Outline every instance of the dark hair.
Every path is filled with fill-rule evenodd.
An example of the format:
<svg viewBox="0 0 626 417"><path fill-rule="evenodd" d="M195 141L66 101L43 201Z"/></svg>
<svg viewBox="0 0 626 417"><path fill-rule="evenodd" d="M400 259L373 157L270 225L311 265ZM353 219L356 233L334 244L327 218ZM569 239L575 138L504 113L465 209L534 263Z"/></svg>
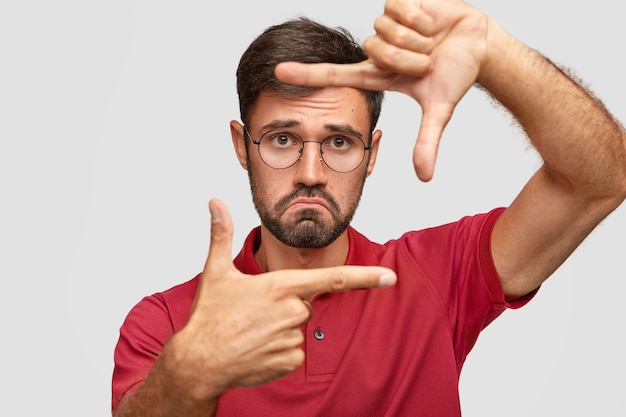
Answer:
<svg viewBox="0 0 626 417"><path fill-rule="evenodd" d="M274 74L274 68L279 62L292 61L307 63L321 63L325 62L342 64L359 62L368 59L364 51L349 32L341 27L331 28L304 17L299 17L268 28L252 42L241 57L236 73L240 112L241 118L244 124L249 123L249 112L261 92L275 92L292 96L303 96L311 93L318 88L289 85L277 80ZM384 93L380 91L361 90L367 100L370 116L370 133L374 129L380 114Z"/></svg>

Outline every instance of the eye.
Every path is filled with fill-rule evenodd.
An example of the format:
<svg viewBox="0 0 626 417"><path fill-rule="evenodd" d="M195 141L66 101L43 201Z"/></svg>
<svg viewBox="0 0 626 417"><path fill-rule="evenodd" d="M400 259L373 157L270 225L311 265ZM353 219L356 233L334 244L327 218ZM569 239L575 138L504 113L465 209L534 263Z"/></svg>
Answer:
<svg viewBox="0 0 626 417"><path fill-rule="evenodd" d="M281 132L279 133L275 133L268 137L268 140L271 145L277 148L281 148L300 147L300 141L292 134L288 132Z"/></svg>
<svg viewBox="0 0 626 417"><path fill-rule="evenodd" d="M349 149L353 146L354 140L351 139L345 136L338 135L336 136L332 136L325 139L323 143L324 148L333 151L345 151Z"/></svg>

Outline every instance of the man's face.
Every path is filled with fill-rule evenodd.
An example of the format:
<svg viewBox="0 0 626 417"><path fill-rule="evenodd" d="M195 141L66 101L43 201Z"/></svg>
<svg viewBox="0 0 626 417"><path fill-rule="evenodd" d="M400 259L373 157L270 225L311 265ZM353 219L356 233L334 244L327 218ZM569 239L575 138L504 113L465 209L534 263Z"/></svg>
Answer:
<svg viewBox="0 0 626 417"><path fill-rule="evenodd" d="M230 124L234 142L241 165L248 170L253 200L263 226L282 243L290 246L304 248L322 248L335 241L347 228L356 210L362 191L365 179L372 172L381 133L377 131L373 134L372 151L366 151L364 160L358 168L350 172L341 173L331 170L320 158L320 144L311 142L306 142L300 160L289 168L277 170L268 166L260 159L257 145L250 142L246 153L243 143L243 127L238 124ZM359 91L349 88L327 88L305 97L282 97L267 93L261 94L253 109L248 130L255 142L267 131L289 131L297 134L306 141L321 141L332 134L351 132L361 136L366 145L369 140L369 115L366 100Z"/></svg>

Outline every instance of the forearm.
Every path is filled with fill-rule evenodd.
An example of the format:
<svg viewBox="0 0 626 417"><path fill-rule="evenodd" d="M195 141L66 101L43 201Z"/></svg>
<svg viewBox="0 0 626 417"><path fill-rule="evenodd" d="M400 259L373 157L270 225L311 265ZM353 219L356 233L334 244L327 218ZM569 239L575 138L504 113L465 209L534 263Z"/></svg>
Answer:
<svg viewBox="0 0 626 417"><path fill-rule="evenodd" d="M497 222L492 234L492 246L493 258L506 294L509 300L521 296L536 288L556 270L595 227L626 198L626 135L623 128L594 96L538 53L510 36L490 20L485 55L477 79L478 84L510 111L542 158L544 163Z"/></svg>
<svg viewBox="0 0 626 417"><path fill-rule="evenodd" d="M148 376L136 392L127 394L113 413L113 417L209 417L214 415L217 397L207 399L194 396L193 389L189 388L190 383L180 381L190 381L181 377L177 362L178 355L170 345L166 345Z"/></svg>
<svg viewBox="0 0 626 417"><path fill-rule="evenodd" d="M532 142L544 161L544 169L551 178L567 187L573 187L581 196L600 197L623 195L626 181L626 135L622 127L609 113L600 102L576 82L535 51L505 33L491 21L486 58L476 81L512 113Z"/></svg>

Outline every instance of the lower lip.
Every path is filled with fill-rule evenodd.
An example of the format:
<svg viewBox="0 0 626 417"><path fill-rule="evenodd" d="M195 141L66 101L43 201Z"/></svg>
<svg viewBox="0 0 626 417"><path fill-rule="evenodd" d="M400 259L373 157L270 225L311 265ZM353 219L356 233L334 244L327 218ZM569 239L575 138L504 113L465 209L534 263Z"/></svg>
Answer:
<svg viewBox="0 0 626 417"><path fill-rule="evenodd" d="M291 210L310 209L314 208L315 209L326 209L324 205L317 203L306 203L302 202L300 203L296 203L288 207L287 211Z"/></svg>

